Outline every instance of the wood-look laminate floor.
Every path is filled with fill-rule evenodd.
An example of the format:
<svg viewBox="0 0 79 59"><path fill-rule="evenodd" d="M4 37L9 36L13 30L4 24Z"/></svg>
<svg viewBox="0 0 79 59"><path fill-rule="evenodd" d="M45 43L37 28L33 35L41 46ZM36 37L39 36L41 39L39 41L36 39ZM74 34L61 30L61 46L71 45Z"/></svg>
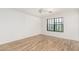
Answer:
<svg viewBox="0 0 79 59"><path fill-rule="evenodd" d="M79 51L79 42L77 41L70 40L58 38L44 35L38 35L33 37L22 39L23 40L18 40L13 42L1 45L0 46L0 51Z"/></svg>

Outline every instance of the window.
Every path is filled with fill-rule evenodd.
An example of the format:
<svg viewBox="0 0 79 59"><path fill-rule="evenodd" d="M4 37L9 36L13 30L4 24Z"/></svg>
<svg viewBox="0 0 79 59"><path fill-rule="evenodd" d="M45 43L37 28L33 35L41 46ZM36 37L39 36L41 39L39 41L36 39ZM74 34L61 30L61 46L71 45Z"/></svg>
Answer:
<svg viewBox="0 0 79 59"><path fill-rule="evenodd" d="M47 19L47 31L51 31L58 32L63 32L64 30L63 17L59 17L57 18L51 18Z"/></svg>

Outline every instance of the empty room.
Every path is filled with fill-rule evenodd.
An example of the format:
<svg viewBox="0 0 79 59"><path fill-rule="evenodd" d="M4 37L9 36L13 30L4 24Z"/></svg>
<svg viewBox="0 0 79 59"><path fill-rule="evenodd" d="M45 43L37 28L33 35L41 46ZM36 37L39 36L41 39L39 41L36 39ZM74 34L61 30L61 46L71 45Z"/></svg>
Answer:
<svg viewBox="0 0 79 59"><path fill-rule="evenodd" d="M79 51L79 9L77 8L0 8L0 51Z"/></svg>

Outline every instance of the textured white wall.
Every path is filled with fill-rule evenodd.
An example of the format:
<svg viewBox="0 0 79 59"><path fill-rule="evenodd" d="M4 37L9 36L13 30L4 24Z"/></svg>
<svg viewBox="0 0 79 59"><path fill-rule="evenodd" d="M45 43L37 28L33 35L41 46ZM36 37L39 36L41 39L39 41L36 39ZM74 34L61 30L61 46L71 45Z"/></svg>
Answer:
<svg viewBox="0 0 79 59"><path fill-rule="evenodd" d="M46 35L49 35L59 37L70 39L74 40L78 40L79 42L79 12L76 10L71 10L73 9L69 10L63 11L62 12L54 14L54 15L42 18L43 20L42 19L43 25L42 23L43 26L42 33ZM61 32L53 32L47 31L47 27L46 23L47 23L46 19L51 17L53 18L56 17L64 17L64 32L63 33Z"/></svg>
<svg viewBox="0 0 79 59"><path fill-rule="evenodd" d="M39 18L33 16L27 15L12 9L0 9L0 44L6 43L12 41L13 41L24 38L35 35L40 34L41 30L41 28L40 23L41 23Z"/></svg>

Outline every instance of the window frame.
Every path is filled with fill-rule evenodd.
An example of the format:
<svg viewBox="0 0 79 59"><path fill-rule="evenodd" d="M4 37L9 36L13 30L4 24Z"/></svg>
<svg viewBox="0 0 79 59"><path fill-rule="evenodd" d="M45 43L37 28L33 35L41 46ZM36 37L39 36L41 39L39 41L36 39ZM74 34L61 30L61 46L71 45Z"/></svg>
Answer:
<svg viewBox="0 0 79 59"><path fill-rule="evenodd" d="M64 32L64 21L63 17L58 17L54 18L48 18L47 21L47 31L60 32ZM53 25L52 27L54 27L52 31L52 29L50 29L50 25L48 22L50 21L54 21L54 22L50 24ZM59 22L59 19L57 23L57 19L61 18L61 22ZM60 27L61 30L57 29L60 25L61 29Z"/></svg>

